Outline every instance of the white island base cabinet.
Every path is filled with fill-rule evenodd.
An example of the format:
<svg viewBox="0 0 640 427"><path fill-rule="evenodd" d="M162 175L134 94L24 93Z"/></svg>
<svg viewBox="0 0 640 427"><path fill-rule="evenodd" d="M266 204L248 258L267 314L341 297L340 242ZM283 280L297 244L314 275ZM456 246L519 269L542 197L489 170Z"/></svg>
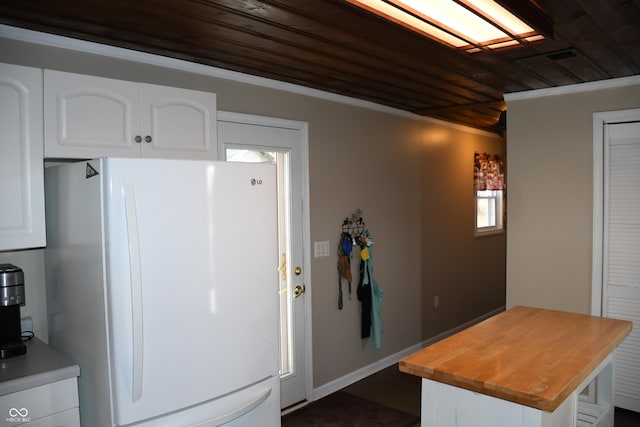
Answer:
<svg viewBox="0 0 640 427"><path fill-rule="evenodd" d="M422 385L421 427L494 427L498 426L521 427L613 427L613 355L611 354L552 412L545 411L484 394L423 378ZM592 391L585 396L584 389Z"/></svg>

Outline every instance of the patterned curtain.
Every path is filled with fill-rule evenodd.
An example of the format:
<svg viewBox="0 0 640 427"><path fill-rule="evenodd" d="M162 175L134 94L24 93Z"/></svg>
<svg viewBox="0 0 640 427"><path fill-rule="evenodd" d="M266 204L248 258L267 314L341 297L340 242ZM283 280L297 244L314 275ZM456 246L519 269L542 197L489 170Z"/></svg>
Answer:
<svg viewBox="0 0 640 427"><path fill-rule="evenodd" d="M495 155L484 153L475 152L474 157L474 191L495 190L505 190L506 188L504 173L504 163L502 159L499 155Z"/></svg>

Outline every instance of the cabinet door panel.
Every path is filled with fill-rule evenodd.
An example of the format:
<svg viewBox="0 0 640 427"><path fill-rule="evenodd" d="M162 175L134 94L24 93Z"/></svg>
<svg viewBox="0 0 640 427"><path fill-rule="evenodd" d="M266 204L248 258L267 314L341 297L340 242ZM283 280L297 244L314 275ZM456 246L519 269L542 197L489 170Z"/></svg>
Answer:
<svg viewBox="0 0 640 427"><path fill-rule="evenodd" d="M38 69L5 64L0 64L0 206L0 250L9 250L40 247L45 245L42 128L42 71Z"/></svg>
<svg viewBox="0 0 640 427"><path fill-rule="evenodd" d="M45 156L49 158L91 158L107 156L130 157L140 157L140 144L135 142L135 136L139 134L140 122L139 86L137 83L55 71L45 69L44 97L45 101Z"/></svg>
<svg viewBox="0 0 640 427"><path fill-rule="evenodd" d="M164 158L200 159L216 159L217 155L216 140L216 96L212 93L168 87L146 84L142 86L142 137L150 136L150 142L142 142L143 157Z"/></svg>

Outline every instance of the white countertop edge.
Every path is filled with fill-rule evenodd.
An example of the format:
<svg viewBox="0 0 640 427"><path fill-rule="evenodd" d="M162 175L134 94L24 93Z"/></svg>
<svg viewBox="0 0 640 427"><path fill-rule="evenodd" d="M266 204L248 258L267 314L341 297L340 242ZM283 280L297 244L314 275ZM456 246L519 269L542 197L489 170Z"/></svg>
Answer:
<svg viewBox="0 0 640 427"><path fill-rule="evenodd" d="M65 380L79 376L80 370L78 365L73 365L62 368L31 375L6 381L0 383L0 396L1 396L53 383Z"/></svg>

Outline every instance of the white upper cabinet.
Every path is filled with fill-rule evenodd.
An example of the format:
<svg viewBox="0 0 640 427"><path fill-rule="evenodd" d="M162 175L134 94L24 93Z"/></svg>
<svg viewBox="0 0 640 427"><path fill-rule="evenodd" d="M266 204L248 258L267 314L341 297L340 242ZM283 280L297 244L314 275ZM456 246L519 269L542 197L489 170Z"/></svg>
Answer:
<svg viewBox="0 0 640 427"><path fill-rule="evenodd" d="M212 93L104 78L49 70L44 70L45 158L141 157L213 160L217 157L216 130L216 95Z"/></svg>
<svg viewBox="0 0 640 427"><path fill-rule="evenodd" d="M200 159L213 160L217 159L217 145L216 141L217 131L216 95L212 93L162 86L146 84L141 84L142 98L142 152L144 157L167 158Z"/></svg>
<svg viewBox="0 0 640 427"><path fill-rule="evenodd" d="M0 64L0 251L40 247L46 244L45 230L44 203L42 126L42 70L33 68L6 64Z"/></svg>
<svg viewBox="0 0 640 427"><path fill-rule="evenodd" d="M90 158L106 156L139 157L141 148L133 139L140 133L140 89L137 83L45 70L44 75L44 94L45 158Z"/></svg>

